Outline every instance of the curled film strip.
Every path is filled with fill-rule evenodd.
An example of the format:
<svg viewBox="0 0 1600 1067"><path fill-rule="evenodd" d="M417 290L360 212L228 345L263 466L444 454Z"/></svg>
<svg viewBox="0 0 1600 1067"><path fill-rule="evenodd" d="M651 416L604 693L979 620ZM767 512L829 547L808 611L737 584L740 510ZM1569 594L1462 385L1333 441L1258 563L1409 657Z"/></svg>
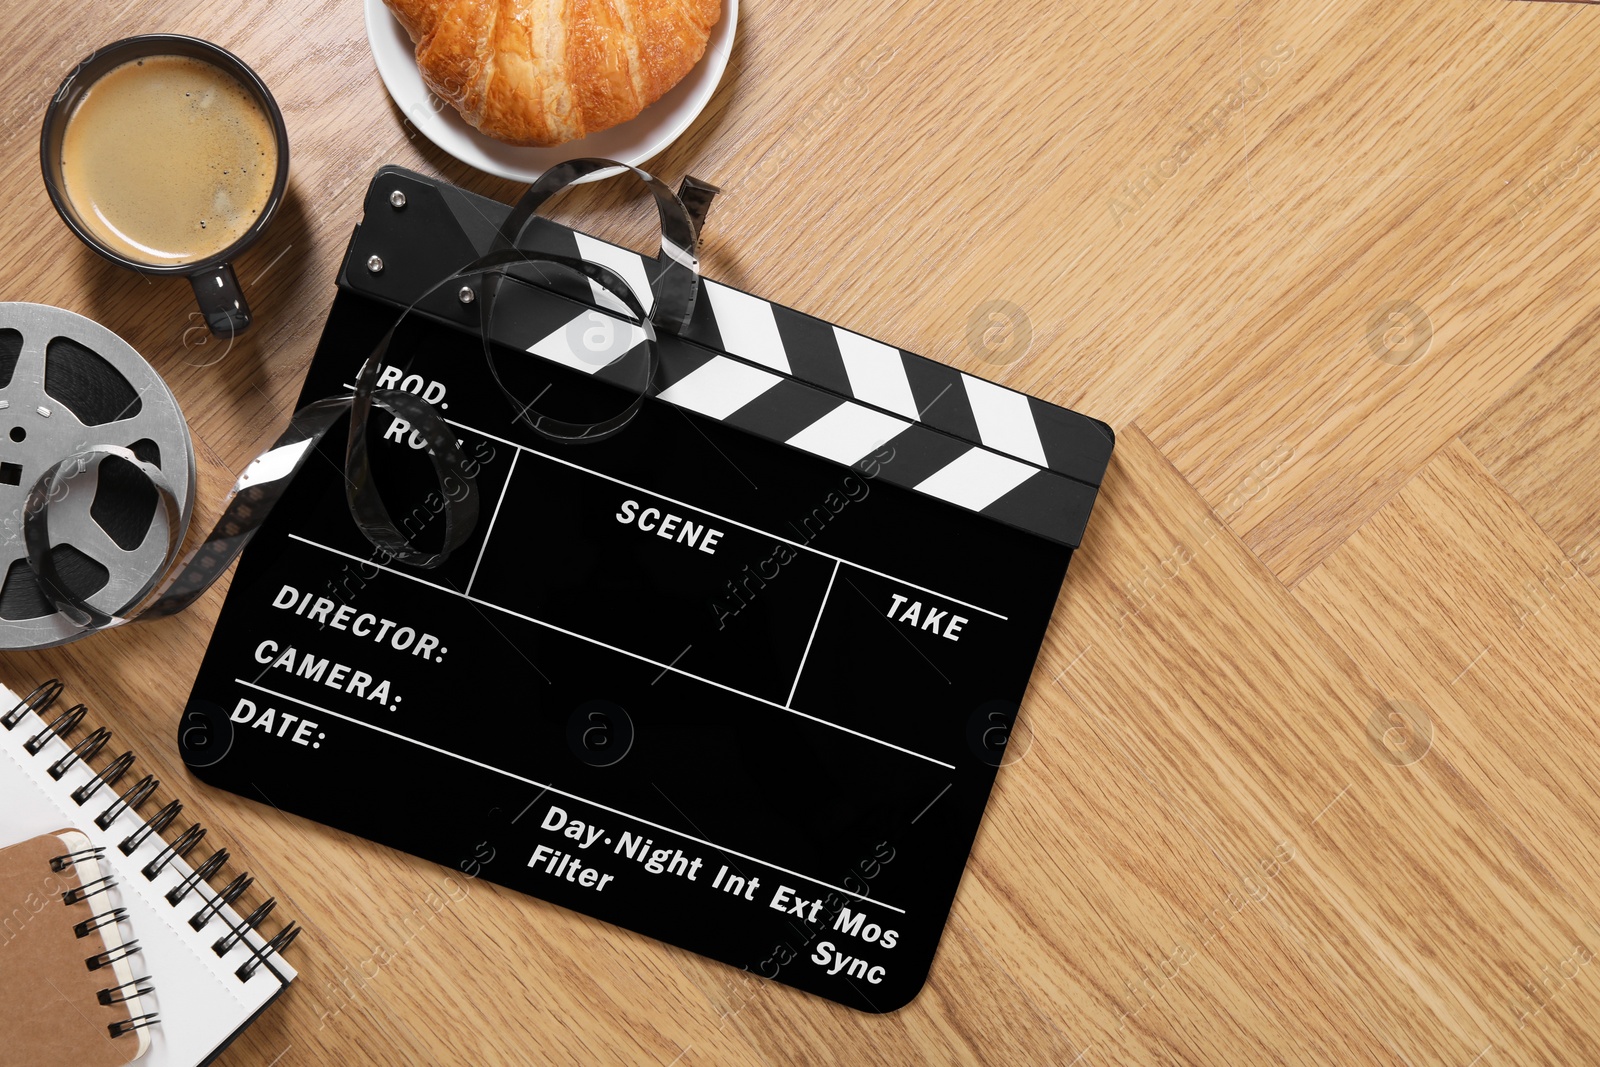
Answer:
<svg viewBox="0 0 1600 1067"><path fill-rule="evenodd" d="M38 305L0 304L0 374L10 365L14 373L0 379L0 409L28 404L46 420L63 407L74 417L49 424L72 431L35 436L28 456L47 467L32 482L5 544L11 555L0 596L0 649L47 647L137 620L175 615L197 600L243 551L327 433L348 413L345 467L349 512L368 542L392 560L423 568L437 567L472 534L480 508L476 485L453 431L421 396L376 386L397 330L416 306L443 287L481 277L480 332L487 369L518 420L549 439L572 442L601 440L625 428L655 388L658 330L677 333L689 323L700 287L697 234L717 188L687 177L681 195L643 170L607 159L573 159L550 169L516 204L487 254L447 274L407 306L364 361L350 392L320 399L297 410L276 442L247 466L224 501L223 513L206 538L178 562L193 503L194 457L187 426L164 382L124 341L85 318ZM503 378L490 337L497 297L509 279L549 281L550 269L588 278L601 308L642 332L636 372L623 383L629 400L615 413L582 421L564 420L518 397ZM650 313L622 276L601 264L517 247L523 231L540 207L555 194L585 175L612 168L624 169L645 183L656 203L663 233ZM374 482L367 430L375 407L409 423L422 440L444 498L442 545L424 550L397 527ZM79 378L99 383L86 389L98 403L86 417L56 395ZM69 364L50 358L68 340L88 353ZM20 484L23 465L0 462L0 483ZM125 507L105 503L104 485L137 499ZM119 565L108 568L83 542ZM157 508L165 535L153 535Z"/></svg>

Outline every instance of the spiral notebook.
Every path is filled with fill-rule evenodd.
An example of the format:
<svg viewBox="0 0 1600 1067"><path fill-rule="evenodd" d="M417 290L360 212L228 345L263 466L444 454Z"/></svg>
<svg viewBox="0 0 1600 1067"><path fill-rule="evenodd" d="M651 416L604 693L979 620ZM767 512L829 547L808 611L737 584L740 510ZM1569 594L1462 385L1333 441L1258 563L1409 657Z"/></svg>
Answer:
<svg viewBox="0 0 1600 1067"><path fill-rule="evenodd" d="M0 1032L9 1038L6 1061L21 1066L73 1063L79 1067L123 1067L148 1052L150 1040L139 994L146 985L131 971L130 960L139 950L123 909L101 908L99 889L105 885L103 854L80 830L68 829L0 848L0 974L8 978L0 1005Z"/></svg>
<svg viewBox="0 0 1600 1067"><path fill-rule="evenodd" d="M200 825L182 819L182 801L158 798L161 783L151 774L138 775L132 751L101 761L101 753L116 751L111 730L90 726L84 704L64 705L62 684L52 679L21 698L0 685L0 721L0 844L23 842L73 826L80 847L72 850L93 874L75 893L94 905L91 914L73 922L94 921L124 943L112 952L126 966L126 977L92 983L82 1010L86 1016L104 1010L101 999L127 998L131 1006L116 1039L131 1044L123 1059L152 1067L190 1067L211 1062L297 975L282 955L301 929L291 921L269 936L261 930L277 909L271 898L242 917L232 906L254 882L249 874L223 874L230 857ZM11 960L0 950L0 970L7 988L38 982L40 974L13 973ZM24 1025L27 1033L42 1035L50 1020L34 1019ZM94 1062L63 1051L55 1063Z"/></svg>

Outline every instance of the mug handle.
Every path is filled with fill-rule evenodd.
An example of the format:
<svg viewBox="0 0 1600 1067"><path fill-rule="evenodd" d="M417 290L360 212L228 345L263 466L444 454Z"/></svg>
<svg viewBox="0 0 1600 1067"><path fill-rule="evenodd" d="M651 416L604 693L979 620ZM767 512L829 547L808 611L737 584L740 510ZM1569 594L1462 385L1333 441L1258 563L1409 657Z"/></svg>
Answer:
<svg viewBox="0 0 1600 1067"><path fill-rule="evenodd" d="M189 277L196 298L211 333L219 337L231 338L247 330L253 320L231 264L223 263Z"/></svg>

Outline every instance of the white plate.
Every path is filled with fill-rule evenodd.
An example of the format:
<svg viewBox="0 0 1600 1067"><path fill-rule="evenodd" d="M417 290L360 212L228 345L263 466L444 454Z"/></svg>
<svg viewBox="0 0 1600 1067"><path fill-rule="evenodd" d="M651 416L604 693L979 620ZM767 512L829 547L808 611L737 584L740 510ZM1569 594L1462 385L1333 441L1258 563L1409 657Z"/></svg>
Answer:
<svg viewBox="0 0 1600 1067"><path fill-rule="evenodd" d="M365 16L369 41L380 76L392 98L412 124L446 153L469 165L507 179L532 183L550 166L575 157L596 156L639 165L670 145L697 117L713 95L728 62L737 20L737 0L723 0L722 13L710 36L705 55L678 85L632 120L581 139L550 147L520 147L506 144L483 135L465 122L454 108L437 97L424 85L410 37L381 0L365 0ZM584 180L606 177L602 171Z"/></svg>

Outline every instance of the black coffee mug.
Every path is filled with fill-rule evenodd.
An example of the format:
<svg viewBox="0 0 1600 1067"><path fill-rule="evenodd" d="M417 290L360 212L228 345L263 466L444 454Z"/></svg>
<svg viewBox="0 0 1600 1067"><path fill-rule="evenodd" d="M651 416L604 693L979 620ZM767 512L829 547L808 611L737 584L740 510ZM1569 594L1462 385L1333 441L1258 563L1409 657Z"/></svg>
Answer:
<svg viewBox="0 0 1600 1067"><path fill-rule="evenodd" d="M251 68L224 48L203 40L176 34L147 34L124 39L100 48L81 61L63 81L46 110L40 140L41 167L46 188L58 214L84 243L108 260L148 276L188 276L209 329L218 336L233 337L250 326L251 315L230 262L259 238L282 202L288 182L289 144L283 116L267 87ZM276 172L268 200L249 229L227 248L202 260L184 264L154 265L133 260L102 243L84 223L66 190L62 174L62 151L67 122L85 92L112 69L134 60L161 55L176 55L197 59L230 74L251 93L273 127L277 150Z"/></svg>

